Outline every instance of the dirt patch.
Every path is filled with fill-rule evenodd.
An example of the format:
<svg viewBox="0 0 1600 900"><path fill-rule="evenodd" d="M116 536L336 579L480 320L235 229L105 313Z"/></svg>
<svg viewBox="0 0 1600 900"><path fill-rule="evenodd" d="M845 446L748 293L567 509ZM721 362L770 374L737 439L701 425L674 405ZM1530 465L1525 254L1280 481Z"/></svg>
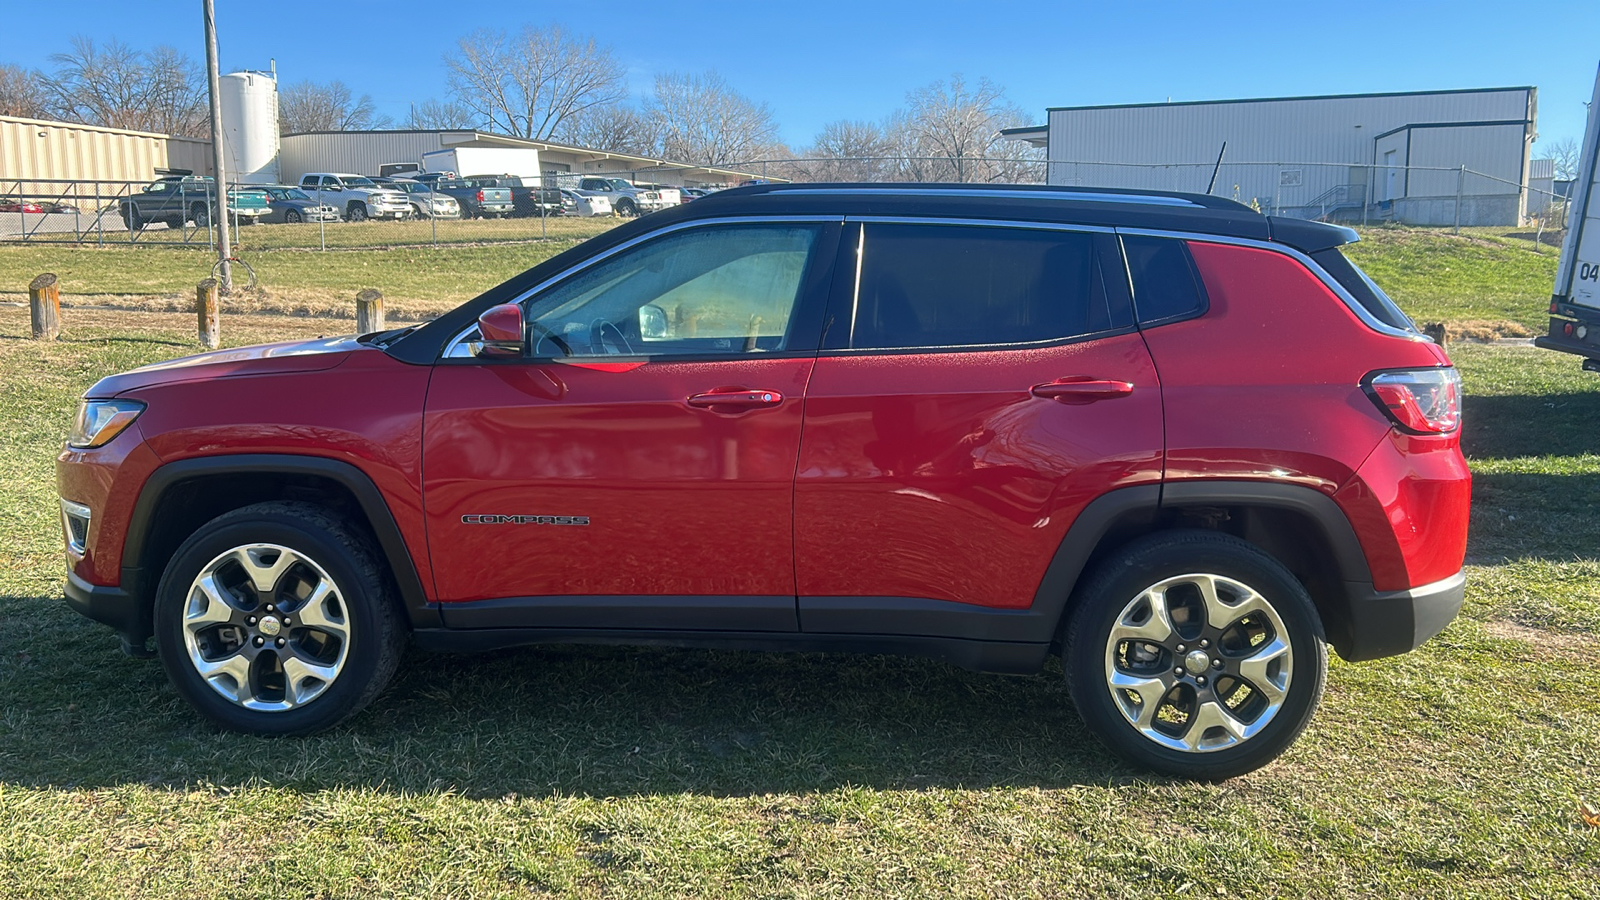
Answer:
<svg viewBox="0 0 1600 900"><path fill-rule="evenodd" d="M1537 653L1544 655L1585 651L1592 647L1594 640L1592 635L1587 635L1534 628L1508 620L1496 619L1484 622L1484 628L1491 636L1499 639L1514 640L1527 644Z"/></svg>
<svg viewBox="0 0 1600 900"><path fill-rule="evenodd" d="M1538 241L1542 245L1554 247L1559 249L1562 245L1565 234L1564 230L1547 230L1540 234L1535 231L1521 231L1504 233L1500 237L1530 242Z"/></svg>
<svg viewBox="0 0 1600 900"><path fill-rule="evenodd" d="M1517 322L1506 320L1459 320L1445 323L1445 333L1447 340L1465 340L1481 342L1487 342L1511 338L1523 338L1530 337L1534 334L1529 328Z"/></svg>

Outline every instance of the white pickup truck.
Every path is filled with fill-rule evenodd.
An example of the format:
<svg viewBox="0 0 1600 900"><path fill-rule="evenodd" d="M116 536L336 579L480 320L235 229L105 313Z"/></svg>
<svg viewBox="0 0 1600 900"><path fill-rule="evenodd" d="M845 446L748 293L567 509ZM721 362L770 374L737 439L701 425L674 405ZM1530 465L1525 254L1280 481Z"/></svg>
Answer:
<svg viewBox="0 0 1600 900"><path fill-rule="evenodd" d="M337 207L345 220L355 222L380 218L403 219L412 213L412 207L408 196L404 193L376 183L364 176L345 173L307 173L301 177L300 189L314 197L322 204Z"/></svg>
<svg viewBox="0 0 1600 900"><path fill-rule="evenodd" d="M642 187L631 184L624 179L616 177L584 176L576 187L578 193L605 197L616 212L624 216L634 216L679 205L681 201L681 194L677 189L659 186Z"/></svg>
<svg viewBox="0 0 1600 900"><path fill-rule="evenodd" d="M1567 216L1567 232L1564 239L1549 308L1549 333L1535 339L1536 346L1583 356L1582 369L1600 373L1600 184L1597 160L1600 156L1600 73L1597 73L1593 99L1589 106L1587 125Z"/></svg>

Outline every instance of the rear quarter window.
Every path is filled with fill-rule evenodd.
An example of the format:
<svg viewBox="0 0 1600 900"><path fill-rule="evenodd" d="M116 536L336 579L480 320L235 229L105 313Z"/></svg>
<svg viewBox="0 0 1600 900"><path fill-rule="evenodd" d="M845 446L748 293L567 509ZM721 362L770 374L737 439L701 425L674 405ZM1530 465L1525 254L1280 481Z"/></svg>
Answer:
<svg viewBox="0 0 1600 900"><path fill-rule="evenodd" d="M1132 287L1134 304L1139 323L1148 326L1190 318L1203 314L1208 305L1203 283L1196 269L1186 242L1172 238L1126 235L1122 239Z"/></svg>
<svg viewBox="0 0 1600 900"><path fill-rule="evenodd" d="M1416 331L1416 326L1378 286L1336 248L1329 248L1310 254L1311 258L1330 275L1369 313L1380 322L1391 327L1408 331Z"/></svg>

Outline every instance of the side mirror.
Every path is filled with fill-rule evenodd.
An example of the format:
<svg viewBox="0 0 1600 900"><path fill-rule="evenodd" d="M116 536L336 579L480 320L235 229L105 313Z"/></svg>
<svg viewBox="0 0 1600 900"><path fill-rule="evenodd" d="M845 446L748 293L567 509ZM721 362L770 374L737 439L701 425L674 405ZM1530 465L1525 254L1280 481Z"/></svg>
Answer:
<svg viewBox="0 0 1600 900"><path fill-rule="evenodd" d="M668 338L668 321L665 313L660 307L653 304L649 304L640 308L638 315L640 336L645 340L663 340Z"/></svg>
<svg viewBox="0 0 1600 900"><path fill-rule="evenodd" d="M523 312L518 304L501 304L486 310L478 319L480 340L473 343L474 354L479 357L492 358L521 357L524 353L525 338Z"/></svg>

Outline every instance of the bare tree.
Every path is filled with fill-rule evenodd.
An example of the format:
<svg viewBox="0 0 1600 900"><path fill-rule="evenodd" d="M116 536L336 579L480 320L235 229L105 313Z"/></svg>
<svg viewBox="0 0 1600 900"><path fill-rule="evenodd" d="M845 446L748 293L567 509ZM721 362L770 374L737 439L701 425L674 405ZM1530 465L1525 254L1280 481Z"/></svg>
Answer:
<svg viewBox="0 0 1600 900"><path fill-rule="evenodd" d="M188 57L172 47L160 46L141 52L112 39L102 47L87 37L75 37L70 51L50 56L58 69L43 81L50 111L65 120L111 127L204 137L208 126L207 96L200 70Z"/></svg>
<svg viewBox="0 0 1600 900"><path fill-rule="evenodd" d="M624 99L625 69L608 48L598 46L592 38L570 35L557 25L542 29L529 26L513 37L502 30L480 29L458 41L458 51L445 55L449 88L454 99L483 119L489 127L510 135L547 140L566 120L593 108L617 103Z"/></svg>
<svg viewBox="0 0 1600 900"><path fill-rule="evenodd" d="M667 159L713 166L762 157L777 144L777 127L768 104L754 102L733 90L723 77L713 71L700 74L671 73L656 77L654 93L646 102L645 111L656 129L660 154Z"/></svg>
<svg viewBox="0 0 1600 900"><path fill-rule="evenodd" d="M658 140L653 120L635 107L622 104L613 104L587 110L566 120L554 136L560 141L579 147L643 156L654 156L658 149Z"/></svg>
<svg viewBox="0 0 1600 900"><path fill-rule="evenodd" d="M389 117L377 115L371 97L364 94L355 99L350 89L341 81L335 80L324 85L302 80L280 91L279 102L280 131L285 134L324 131L354 131L386 127L393 123Z"/></svg>
<svg viewBox="0 0 1600 900"><path fill-rule="evenodd" d="M481 121L477 114L458 102L429 99L419 104L413 104L404 123L405 128L415 130L462 130L477 129Z"/></svg>
<svg viewBox="0 0 1600 900"><path fill-rule="evenodd" d="M812 180L851 182L892 180L897 170L896 162L888 157L896 156L896 147L884 126L873 122L840 120L828 124L817 134L813 146L802 155L818 160L810 165L810 173Z"/></svg>
<svg viewBox="0 0 1600 900"><path fill-rule="evenodd" d="M1003 90L985 78L970 86L961 75L954 75L947 81L938 81L909 93L907 109L891 123L891 133L897 138L908 161L902 174L909 180L1008 182L1037 179L1043 152L1024 143L1001 138L1000 130L1027 122L1025 112L1005 99Z"/></svg>
<svg viewBox="0 0 1600 900"><path fill-rule="evenodd" d="M39 119L49 115L46 92L41 74L13 65L0 65L0 115Z"/></svg>
<svg viewBox="0 0 1600 900"><path fill-rule="evenodd" d="M1547 148L1544 155L1554 160L1555 178L1564 181L1576 179L1578 172L1581 149L1577 140L1569 136L1553 141Z"/></svg>

